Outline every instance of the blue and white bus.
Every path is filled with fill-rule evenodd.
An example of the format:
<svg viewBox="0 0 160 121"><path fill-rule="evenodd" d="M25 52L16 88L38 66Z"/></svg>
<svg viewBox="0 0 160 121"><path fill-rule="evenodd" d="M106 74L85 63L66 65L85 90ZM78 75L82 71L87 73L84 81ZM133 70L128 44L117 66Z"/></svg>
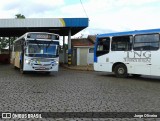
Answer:
<svg viewBox="0 0 160 121"><path fill-rule="evenodd" d="M97 35L94 51L94 70L97 71L110 72L114 72L117 77L127 77L128 73L134 76L147 75L151 75L160 76L160 29L151 29L149 30L142 30L134 31L122 32L112 33Z"/></svg>
<svg viewBox="0 0 160 121"><path fill-rule="evenodd" d="M11 62L15 67L20 68L20 72L23 73L24 73L27 71L42 71L48 73L55 71L58 71L59 65L59 35L51 33L41 32L28 32L20 37L14 41L13 48L12 56L11 58Z"/></svg>

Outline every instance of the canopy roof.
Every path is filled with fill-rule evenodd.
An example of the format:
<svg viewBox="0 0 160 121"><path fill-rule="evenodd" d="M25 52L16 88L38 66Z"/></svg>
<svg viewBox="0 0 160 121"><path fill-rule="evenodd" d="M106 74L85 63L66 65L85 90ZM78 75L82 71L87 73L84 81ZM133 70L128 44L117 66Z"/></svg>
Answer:
<svg viewBox="0 0 160 121"><path fill-rule="evenodd" d="M68 36L69 31L71 30L71 35L73 35L79 32L87 27L88 27L88 18L27 18L23 19L0 19L0 37L6 37L17 36L17 37L22 35L27 32L47 32L59 34L61 36Z"/></svg>

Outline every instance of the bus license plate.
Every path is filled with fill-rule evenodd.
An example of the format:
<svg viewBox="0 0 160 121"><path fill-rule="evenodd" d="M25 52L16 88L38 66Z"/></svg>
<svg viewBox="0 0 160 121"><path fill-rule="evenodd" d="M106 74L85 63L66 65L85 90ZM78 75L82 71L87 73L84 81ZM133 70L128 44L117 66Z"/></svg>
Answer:
<svg viewBox="0 0 160 121"><path fill-rule="evenodd" d="M45 67L40 67L40 69L45 69Z"/></svg>

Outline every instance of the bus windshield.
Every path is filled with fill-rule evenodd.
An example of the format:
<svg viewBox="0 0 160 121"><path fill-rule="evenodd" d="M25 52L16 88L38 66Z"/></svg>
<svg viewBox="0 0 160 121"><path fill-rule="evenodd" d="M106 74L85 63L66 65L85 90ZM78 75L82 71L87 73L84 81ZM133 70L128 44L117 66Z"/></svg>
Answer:
<svg viewBox="0 0 160 121"><path fill-rule="evenodd" d="M28 44L28 46L26 50L26 56L33 57L50 57L50 58L58 56L57 55L57 46L53 44Z"/></svg>

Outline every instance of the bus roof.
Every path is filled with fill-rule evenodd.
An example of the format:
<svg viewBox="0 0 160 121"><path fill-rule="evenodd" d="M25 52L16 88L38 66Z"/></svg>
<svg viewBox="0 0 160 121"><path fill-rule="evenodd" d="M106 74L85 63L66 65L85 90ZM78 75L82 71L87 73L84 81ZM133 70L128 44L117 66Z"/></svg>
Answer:
<svg viewBox="0 0 160 121"><path fill-rule="evenodd" d="M129 35L142 34L156 33L160 33L160 29L149 29L147 30L138 30L132 31L120 32L110 33L97 35L98 38L106 37L115 36L122 36Z"/></svg>

